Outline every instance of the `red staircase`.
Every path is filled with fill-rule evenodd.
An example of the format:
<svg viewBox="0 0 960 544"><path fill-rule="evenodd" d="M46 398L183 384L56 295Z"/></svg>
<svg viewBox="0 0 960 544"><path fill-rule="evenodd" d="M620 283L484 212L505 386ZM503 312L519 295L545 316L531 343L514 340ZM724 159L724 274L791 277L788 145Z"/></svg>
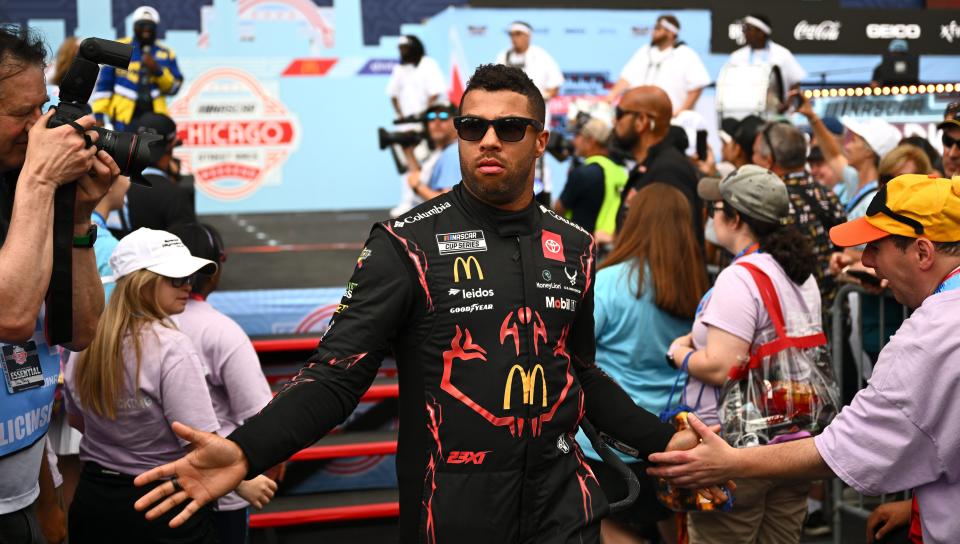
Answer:
<svg viewBox="0 0 960 544"><path fill-rule="evenodd" d="M304 495L278 495L261 511L251 510L250 525L254 542L259 529L271 532L266 541L299 541L277 537L276 530L301 527L318 536L324 530L319 524L341 527L345 524L358 523L362 525L365 520L389 521L399 516L398 492L396 488L385 489L336 491ZM397 435L395 430L360 431L342 431L338 429L317 442L293 455L288 462L306 462L363 456L394 455L397 449ZM253 339L253 343L273 389L277 391L296 373L312 352L320 338L316 336L274 336ZM379 402L399 397L399 389L395 371L387 371L377 378L360 402Z"/></svg>

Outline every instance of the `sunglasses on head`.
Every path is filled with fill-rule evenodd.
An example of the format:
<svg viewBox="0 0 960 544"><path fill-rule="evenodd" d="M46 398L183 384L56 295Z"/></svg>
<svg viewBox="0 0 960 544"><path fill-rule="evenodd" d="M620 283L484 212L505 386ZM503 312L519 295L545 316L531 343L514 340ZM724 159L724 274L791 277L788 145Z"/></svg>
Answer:
<svg viewBox="0 0 960 544"><path fill-rule="evenodd" d="M912 228L917 236L924 235L924 228L922 224L914 219L902 215L891 210L887 205L887 185L882 185L868 207L866 213L869 217L881 213L896 221L908 226Z"/></svg>
<svg viewBox="0 0 960 544"><path fill-rule="evenodd" d="M454 125L460 139L467 141L479 141L485 136L491 124L499 140L507 142L520 142L525 136L527 126L533 127L538 132L543 130L543 124L536 120L522 117L505 117L492 120L471 116L460 116L454 118Z"/></svg>
<svg viewBox="0 0 960 544"><path fill-rule="evenodd" d="M428 121L441 120L447 120L452 117L449 111L431 111L426 114L424 118Z"/></svg>
<svg viewBox="0 0 960 544"><path fill-rule="evenodd" d="M196 273L185 277L175 278L168 278L171 284L175 288L180 288L188 284L192 284L197 275Z"/></svg>
<svg viewBox="0 0 960 544"><path fill-rule="evenodd" d="M944 152L950 150L953 146L960 145L960 139L956 139L951 137L944 133L941 137Z"/></svg>

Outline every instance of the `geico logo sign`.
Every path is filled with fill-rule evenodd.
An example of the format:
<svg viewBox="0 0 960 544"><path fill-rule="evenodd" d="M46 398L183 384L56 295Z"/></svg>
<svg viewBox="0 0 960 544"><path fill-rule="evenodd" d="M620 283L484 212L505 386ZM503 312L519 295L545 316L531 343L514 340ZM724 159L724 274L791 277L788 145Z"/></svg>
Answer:
<svg viewBox="0 0 960 544"><path fill-rule="evenodd" d="M479 281L484 279L483 271L475 256L471 255L465 259L462 257L457 257L454 262L454 281L459 284L460 280L460 273L463 269L465 279L473 279L472 272L475 268Z"/></svg>
<svg viewBox="0 0 960 544"><path fill-rule="evenodd" d="M503 409L508 411L511 406L511 398L513 378L515 373L519 373L520 380L522 385L522 402L526 405L534 405L534 395L536 388L536 379L539 374L541 389L541 406L545 408L547 405L547 388L544 375L544 370L540 364L535 365L533 369L528 373L524 368L515 363L508 374L504 390Z"/></svg>
<svg viewBox="0 0 960 544"><path fill-rule="evenodd" d="M560 310L576 311L576 301L574 300L560 297L546 296L545 301L547 307Z"/></svg>
<svg viewBox="0 0 960 544"><path fill-rule="evenodd" d="M916 24L868 24L866 28L866 34L869 39L918 39L921 35L921 27Z"/></svg>
<svg viewBox="0 0 960 544"><path fill-rule="evenodd" d="M462 298L466 299L491 297L495 295L493 289L486 289L480 288L462 290L454 288L449 290L448 294L452 296L461 295Z"/></svg>
<svg viewBox="0 0 960 544"><path fill-rule="evenodd" d="M794 27L794 38L798 41L838 41L841 24L839 21L828 20L815 24L802 20Z"/></svg>
<svg viewBox="0 0 960 544"><path fill-rule="evenodd" d="M461 313L472 313L476 311L485 311L494 309L492 304L475 304L477 303L467 306L459 307L455 307L450 309L450 313L454 314Z"/></svg>

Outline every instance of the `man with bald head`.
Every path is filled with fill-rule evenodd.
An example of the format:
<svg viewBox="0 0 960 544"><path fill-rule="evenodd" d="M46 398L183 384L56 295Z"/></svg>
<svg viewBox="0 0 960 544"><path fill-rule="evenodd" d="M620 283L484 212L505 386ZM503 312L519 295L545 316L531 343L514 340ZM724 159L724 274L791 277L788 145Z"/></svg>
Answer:
<svg viewBox="0 0 960 544"><path fill-rule="evenodd" d="M631 154L636 163L622 194L622 204L617 224L619 229L628 208L630 200L635 192L653 183L666 183L679 189L688 199L691 205L694 230L702 244L703 228L700 211L701 203L696 190L697 176L692 164L682 151L666 140L672 114L672 105L669 97L661 88L654 86L640 86L627 91L616 108L616 118L614 128L614 137L618 146Z"/></svg>

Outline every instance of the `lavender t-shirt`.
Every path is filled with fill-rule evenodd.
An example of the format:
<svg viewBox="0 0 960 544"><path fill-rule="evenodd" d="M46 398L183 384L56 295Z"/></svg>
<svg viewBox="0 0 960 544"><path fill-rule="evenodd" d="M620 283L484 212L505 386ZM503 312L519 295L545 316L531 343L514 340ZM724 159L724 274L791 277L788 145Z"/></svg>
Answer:
<svg viewBox="0 0 960 544"><path fill-rule="evenodd" d="M751 343L751 347L768 342L775 336L774 328L754 280L746 268L733 263L720 273L713 288L706 297L695 320L692 331L694 347L699 350L706 347L708 325L725 331ZM802 286L795 285L771 255L764 253L754 253L743 257L737 261L755 265L769 276L778 294L788 330L803 334L809 334L809 329L820 330L820 295L815 278L811 275ZM718 424L717 397L721 388L706 384L691 376L686 389L686 402L704 422L710 425Z"/></svg>
<svg viewBox="0 0 960 544"><path fill-rule="evenodd" d="M248 337L238 324L206 302L190 299L184 312L173 317L180 330L190 338L200 354L206 370L206 377L213 405L220 427L218 434L227 436L247 419L259 412L272 398L270 387L262 371L259 359ZM233 492L219 500L218 505L221 510L234 510L246 507L246 503Z"/></svg>
<svg viewBox="0 0 960 544"><path fill-rule="evenodd" d="M930 296L902 325L881 352L869 383L814 441L822 458L841 479L864 495L876 495L914 489L919 503L924 542L928 544L960 542L960 516L955 512L960 501L960 336L960 289Z"/></svg>
<svg viewBox="0 0 960 544"><path fill-rule="evenodd" d="M65 401L68 412L82 416L84 422L83 437L80 443L80 460L94 462L123 474L135 475L154 467L176 460L185 454L186 443L178 438L171 429L172 422L177 421L206 432L215 432L219 427L205 382L203 366L193 345L186 335L156 321L142 328L139 387L136 387L136 361L131 337L125 338L122 352L125 365L125 387L117 403L117 415L115 421L101 416L84 407L77 395L75 375L79 354L71 354L65 372Z"/></svg>

